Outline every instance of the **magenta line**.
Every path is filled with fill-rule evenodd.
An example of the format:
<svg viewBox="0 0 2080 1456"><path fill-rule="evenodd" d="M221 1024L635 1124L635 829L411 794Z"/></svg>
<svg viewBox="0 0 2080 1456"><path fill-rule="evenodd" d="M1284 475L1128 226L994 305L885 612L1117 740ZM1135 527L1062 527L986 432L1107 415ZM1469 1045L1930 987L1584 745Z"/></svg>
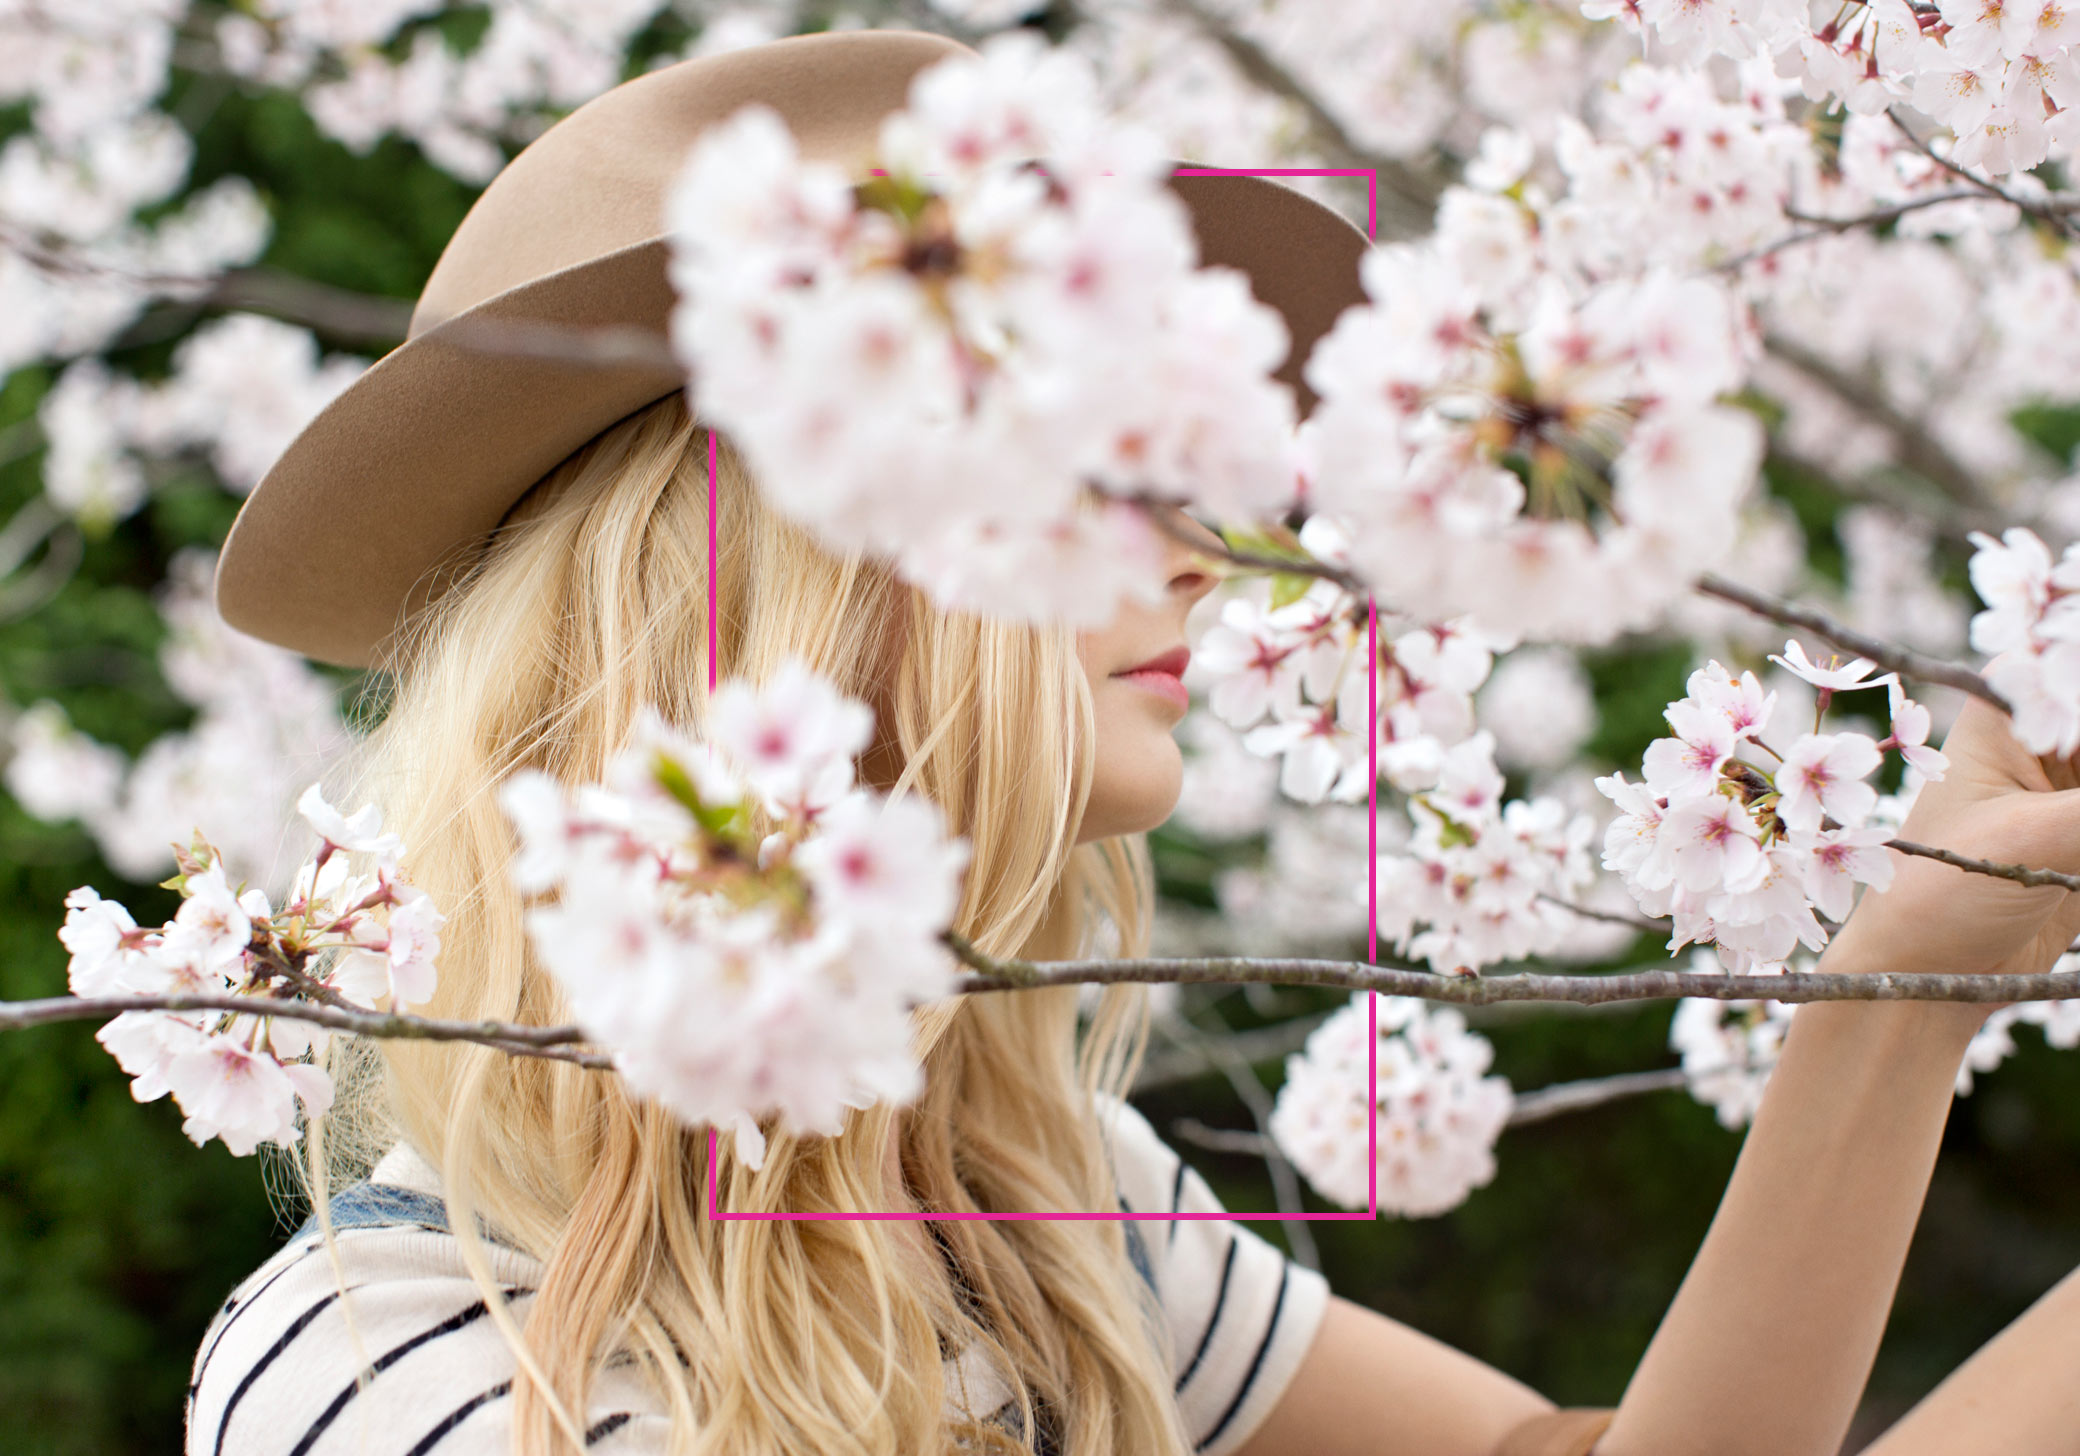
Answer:
<svg viewBox="0 0 2080 1456"><path fill-rule="evenodd" d="M1375 601L1368 595L1367 608L1368 678L1368 829L1367 873L1368 911L1367 962L1377 963L1377 824L1378 742L1377 719L1378 676L1377 613ZM1368 1217L1377 1218L1377 998L1377 990L1368 993Z"/></svg>
<svg viewBox="0 0 2080 1456"><path fill-rule="evenodd" d="M717 684L717 615L718 611L717 564L717 447L715 431L712 425L708 432L708 496L707 519L708 537L707 580L707 687L712 694Z"/></svg>
<svg viewBox="0 0 2080 1456"><path fill-rule="evenodd" d="M717 1130L711 1124L707 1136L707 1215L718 1221L1018 1221L1022 1220L1156 1222L1197 1221L1328 1221L1377 1220L1378 1214L1377 1167L1377 992L1368 995L1368 1151L1369 1197L1367 1209L1346 1211L1174 1213L1060 1212L1043 1211L931 1213L918 1211L726 1213L717 1208ZM1368 598L1368 767L1370 771L1367 880L1368 896L1368 961L1377 961L1377 612ZM1368 190L1367 237L1376 237L1376 173L1364 168L1270 168L1266 169L1180 168L1173 175L1310 176L1365 176ZM716 540L715 440L711 429L709 447L709 690L715 688Z"/></svg>

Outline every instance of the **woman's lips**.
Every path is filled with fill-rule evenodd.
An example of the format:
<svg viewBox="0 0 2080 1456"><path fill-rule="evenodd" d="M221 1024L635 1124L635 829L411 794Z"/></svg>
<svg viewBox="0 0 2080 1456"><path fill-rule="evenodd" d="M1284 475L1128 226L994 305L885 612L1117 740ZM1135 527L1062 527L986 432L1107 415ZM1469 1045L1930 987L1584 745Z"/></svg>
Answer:
<svg viewBox="0 0 2080 1456"><path fill-rule="evenodd" d="M1180 680L1190 661L1189 649L1178 647L1129 669L1113 674L1118 679L1132 683L1160 696L1182 710L1189 710L1189 692Z"/></svg>

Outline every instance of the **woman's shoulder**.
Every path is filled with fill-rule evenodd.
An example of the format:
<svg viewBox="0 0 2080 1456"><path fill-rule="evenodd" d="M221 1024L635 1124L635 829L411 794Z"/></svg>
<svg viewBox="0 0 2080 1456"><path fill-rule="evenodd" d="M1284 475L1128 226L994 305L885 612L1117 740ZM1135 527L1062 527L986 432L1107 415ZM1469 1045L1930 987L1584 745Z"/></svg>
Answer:
<svg viewBox="0 0 2080 1456"><path fill-rule="evenodd" d="M1098 1114L1113 1156L1123 1209L1140 1220L1155 1287L1169 1329L1174 1387L1188 1427L1202 1456L1224 1456L1241 1445L1267 1415L1302 1362L1329 1304L1330 1290L1321 1273L1295 1262L1229 1212L1203 1178L1131 1104L1100 1092Z"/></svg>
<svg viewBox="0 0 2080 1456"><path fill-rule="evenodd" d="M510 1446L509 1394L516 1360L497 1319L502 1311L522 1323L538 1279L539 1265L519 1251L486 1242L489 1288L473 1277L436 1190L409 1176L416 1158L392 1159L331 1203L335 1225L331 1243L310 1223L238 1286L216 1313L197 1350L187 1405L187 1456L503 1456ZM619 1419L597 1433L603 1452L639 1450L631 1441L651 1423L637 1387L605 1379L595 1393Z"/></svg>

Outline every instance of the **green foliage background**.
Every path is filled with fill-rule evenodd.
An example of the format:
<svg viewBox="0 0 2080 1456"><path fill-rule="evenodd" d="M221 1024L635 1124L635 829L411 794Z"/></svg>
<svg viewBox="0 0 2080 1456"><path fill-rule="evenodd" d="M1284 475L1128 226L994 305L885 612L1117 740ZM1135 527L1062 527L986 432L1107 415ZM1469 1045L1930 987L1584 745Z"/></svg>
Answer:
<svg viewBox="0 0 2080 1456"><path fill-rule="evenodd" d="M184 1389L199 1333L230 1288L275 1247L302 1212L271 1203L260 1162L188 1145L167 1102L140 1107L85 1023L0 1036L0 1445L17 1456L150 1456L179 1450ZM1566 1403L1614 1403L1706 1228L1740 1145L1700 1104L1663 1093L1506 1134L1496 1182L1444 1219L1313 1226L1333 1287L1489 1360ZM2027 1030L2022 1052L1958 1104L1865 1413L1870 1431L1911 1402L2080 1260L2080 1057L2050 1052ZM265 264L343 287L411 300L474 194L397 141L360 157L318 135L293 97L245 94L220 80L183 78L170 107L197 139L194 186L237 172L264 190L277 222ZM53 696L89 734L133 752L186 717L155 667L161 624L149 595L179 547L219 542L237 505L198 463L172 467L143 514L90 545L82 568L52 603L0 628L0 693L18 705ZM144 921L169 913L167 892L120 882L77 827L42 825L0 794L0 996L22 998L62 993L65 959L54 937L65 892L83 882L125 899ZM1501 1071L1520 1087L1669 1064L1666 1005L1640 1009L1519 1011L1485 1021ZM1691 665L1686 647L1641 641L1590 662L1606 715L1593 752L1612 765L1636 758ZM1217 1078L1143 1099L1159 1130L1179 1115L1244 1126L1248 1119ZM1840 571L1829 523L1841 505L1819 481L1772 477L1812 537L1817 570ZM151 314L112 361L143 376L163 370L188 314L169 307ZM1191 1152L1234 1210L1271 1208L1264 1170L1247 1158ZM1157 843L1169 892L1203 901L1212 861L1205 850L1167 833ZM0 387L0 430L31 417L51 374L32 368ZM2080 437L2080 413L2046 407L2022 423L2062 457ZM31 453L0 464L0 513L36 494L40 459ZM1296 991L1280 995L1294 1011L1331 1004ZM1253 1023L1239 996L1223 1010L1238 1027ZM0 137L27 124L20 111L0 114Z"/></svg>

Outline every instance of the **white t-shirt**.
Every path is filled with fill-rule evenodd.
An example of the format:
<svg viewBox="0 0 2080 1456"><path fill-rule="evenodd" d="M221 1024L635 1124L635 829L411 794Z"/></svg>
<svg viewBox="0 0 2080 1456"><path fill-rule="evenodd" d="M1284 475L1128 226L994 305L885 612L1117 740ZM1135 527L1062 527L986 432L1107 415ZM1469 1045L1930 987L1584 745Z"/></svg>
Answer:
<svg viewBox="0 0 2080 1456"><path fill-rule="evenodd" d="M402 1144L375 1166L366 1193L377 1196L379 1222L340 1227L335 1234L359 1348L341 1306L340 1283L316 1230L302 1232L238 1286L212 1321L198 1351L187 1404L187 1456L507 1456L511 1448L512 1349L493 1324L438 1206L438 1174ZM1202 1456L1228 1456L1261 1424L1298 1368L1326 1309L1329 1289L1321 1275L1291 1262L1249 1228L1225 1218L1133 1222L1170 1332L1172 1377L1186 1429ZM1105 1099L1121 1208L1133 1213L1223 1212L1215 1194L1133 1107ZM663 1401L629 1366L609 1367L596 1376L589 1398L588 1446L607 1456L653 1456L668 1449ZM949 1392L979 1416L993 1412L1015 1432L1015 1397L1002 1372L965 1352L947 1361ZM540 1263L502 1245L486 1243L491 1270L519 1324L540 1279Z"/></svg>

